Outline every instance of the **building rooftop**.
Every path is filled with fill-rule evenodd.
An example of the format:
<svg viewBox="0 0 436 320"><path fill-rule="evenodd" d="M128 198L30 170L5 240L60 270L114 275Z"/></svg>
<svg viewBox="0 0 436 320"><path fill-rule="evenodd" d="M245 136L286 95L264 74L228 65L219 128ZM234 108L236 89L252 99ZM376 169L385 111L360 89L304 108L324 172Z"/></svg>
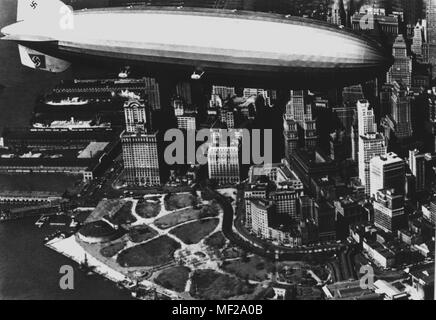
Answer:
<svg viewBox="0 0 436 320"><path fill-rule="evenodd" d="M386 247L380 243L376 241L366 241L366 244L385 258L387 259L391 259L395 258L395 253L390 249Z"/></svg>
<svg viewBox="0 0 436 320"><path fill-rule="evenodd" d="M414 266L410 268L409 272L413 277L418 279L426 284L434 283L434 279L435 269L434 262L429 264L418 266Z"/></svg>
<svg viewBox="0 0 436 320"><path fill-rule="evenodd" d="M362 289L360 284L360 280L353 280L347 281L339 282L329 285L323 287L323 290L327 297L327 298L341 300L353 300L380 299L380 295L376 293L370 289Z"/></svg>
<svg viewBox="0 0 436 320"><path fill-rule="evenodd" d="M108 146L109 142L91 142L86 148L79 153L78 158L81 159L90 159L95 157L102 153L105 149Z"/></svg>

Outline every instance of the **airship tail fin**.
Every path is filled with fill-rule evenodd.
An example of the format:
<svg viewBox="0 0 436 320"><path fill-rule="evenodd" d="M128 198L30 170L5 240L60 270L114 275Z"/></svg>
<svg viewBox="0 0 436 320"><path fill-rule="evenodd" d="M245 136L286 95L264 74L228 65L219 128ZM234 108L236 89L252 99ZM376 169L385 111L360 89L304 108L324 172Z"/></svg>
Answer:
<svg viewBox="0 0 436 320"><path fill-rule="evenodd" d="M37 19L40 23L46 21L48 21L59 18L61 14L65 15L66 10L72 10L60 0L18 0L17 13L17 21L21 21L33 19Z"/></svg>
<svg viewBox="0 0 436 320"><path fill-rule="evenodd" d="M71 63L48 55L21 45L19 45L19 51L21 62L23 65L33 69L41 70L55 73L59 73L65 71L70 67Z"/></svg>

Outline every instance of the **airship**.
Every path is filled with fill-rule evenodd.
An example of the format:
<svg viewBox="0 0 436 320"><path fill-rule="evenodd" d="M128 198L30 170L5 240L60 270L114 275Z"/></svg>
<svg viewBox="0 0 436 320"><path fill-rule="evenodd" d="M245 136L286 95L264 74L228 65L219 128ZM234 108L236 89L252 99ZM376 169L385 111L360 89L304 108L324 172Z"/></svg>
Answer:
<svg viewBox="0 0 436 320"><path fill-rule="evenodd" d="M96 63L105 63L118 68L123 64L141 67L153 73L168 75L182 74L191 75L192 79L199 80L206 78L219 82L240 82L294 88L330 87L364 82L384 74L392 64L393 58L383 46L369 38L327 23L288 15L232 10L178 7L152 7L148 5L75 10L58 0L18 0L17 22L2 29L3 40L17 41L22 64L31 68L53 72L62 72L78 61L92 61Z"/></svg>

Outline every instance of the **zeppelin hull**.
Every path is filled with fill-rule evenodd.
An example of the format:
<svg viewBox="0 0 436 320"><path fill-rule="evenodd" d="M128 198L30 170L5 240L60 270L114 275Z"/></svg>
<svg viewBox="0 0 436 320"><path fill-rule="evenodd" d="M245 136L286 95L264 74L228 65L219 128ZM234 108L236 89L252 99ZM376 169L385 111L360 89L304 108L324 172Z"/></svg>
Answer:
<svg viewBox="0 0 436 320"><path fill-rule="evenodd" d="M10 38L23 39L32 45L44 46L44 42L57 43L56 48L51 48L54 54L75 59L92 59L102 62L110 60L120 63L132 63L146 68L151 71L161 67L179 73L191 73L196 70L204 70L206 77L216 80L227 77L231 80L245 80L281 83L285 86L323 87L355 83L374 78L388 69L392 59L381 46L374 42L330 25L305 19L269 14L186 8L182 9L168 8L122 8L117 8L80 11L74 13L74 29L68 31L27 24L25 20L7 29ZM36 44L31 44L34 37Z"/></svg>
<svg viewBox="0 0 436 320"><path fill-rule="evenodd" d="M363 64L359 66L340 64L335 66L313 67L307 66L307 62L301 62L300 66L265 65L255 62L242 64L229 61L218 61L212 58L196 57L193 53L192 57L184 57L172 58L153 53L135 53L119 51L110 51L100 48L83 48L62 46L57 50L57 56L78 63L98 64L104 67L120 68L126 65L130 65L151 76L158 77L175 77L188 80L193 71L201 70L205 71L204 80L224 85L252 85L266 87L304 89L329 88L357 84L384 75L388 69L387 65L376 65L370 66Z"/></svg>

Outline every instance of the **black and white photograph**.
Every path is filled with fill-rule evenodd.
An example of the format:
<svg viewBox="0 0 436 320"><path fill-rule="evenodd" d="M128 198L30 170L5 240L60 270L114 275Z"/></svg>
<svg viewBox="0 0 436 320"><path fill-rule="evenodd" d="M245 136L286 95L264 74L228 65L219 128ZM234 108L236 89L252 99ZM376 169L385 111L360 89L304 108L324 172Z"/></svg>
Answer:
<svg viewBox="0 0 436 320"><path fill-rule="evenodd" d="M337 300L435 300L436 160L436 0L0 0L0 301L142 300L167 319L233 318L241 315L263 320L307 300L330 304Z"/></svg>

